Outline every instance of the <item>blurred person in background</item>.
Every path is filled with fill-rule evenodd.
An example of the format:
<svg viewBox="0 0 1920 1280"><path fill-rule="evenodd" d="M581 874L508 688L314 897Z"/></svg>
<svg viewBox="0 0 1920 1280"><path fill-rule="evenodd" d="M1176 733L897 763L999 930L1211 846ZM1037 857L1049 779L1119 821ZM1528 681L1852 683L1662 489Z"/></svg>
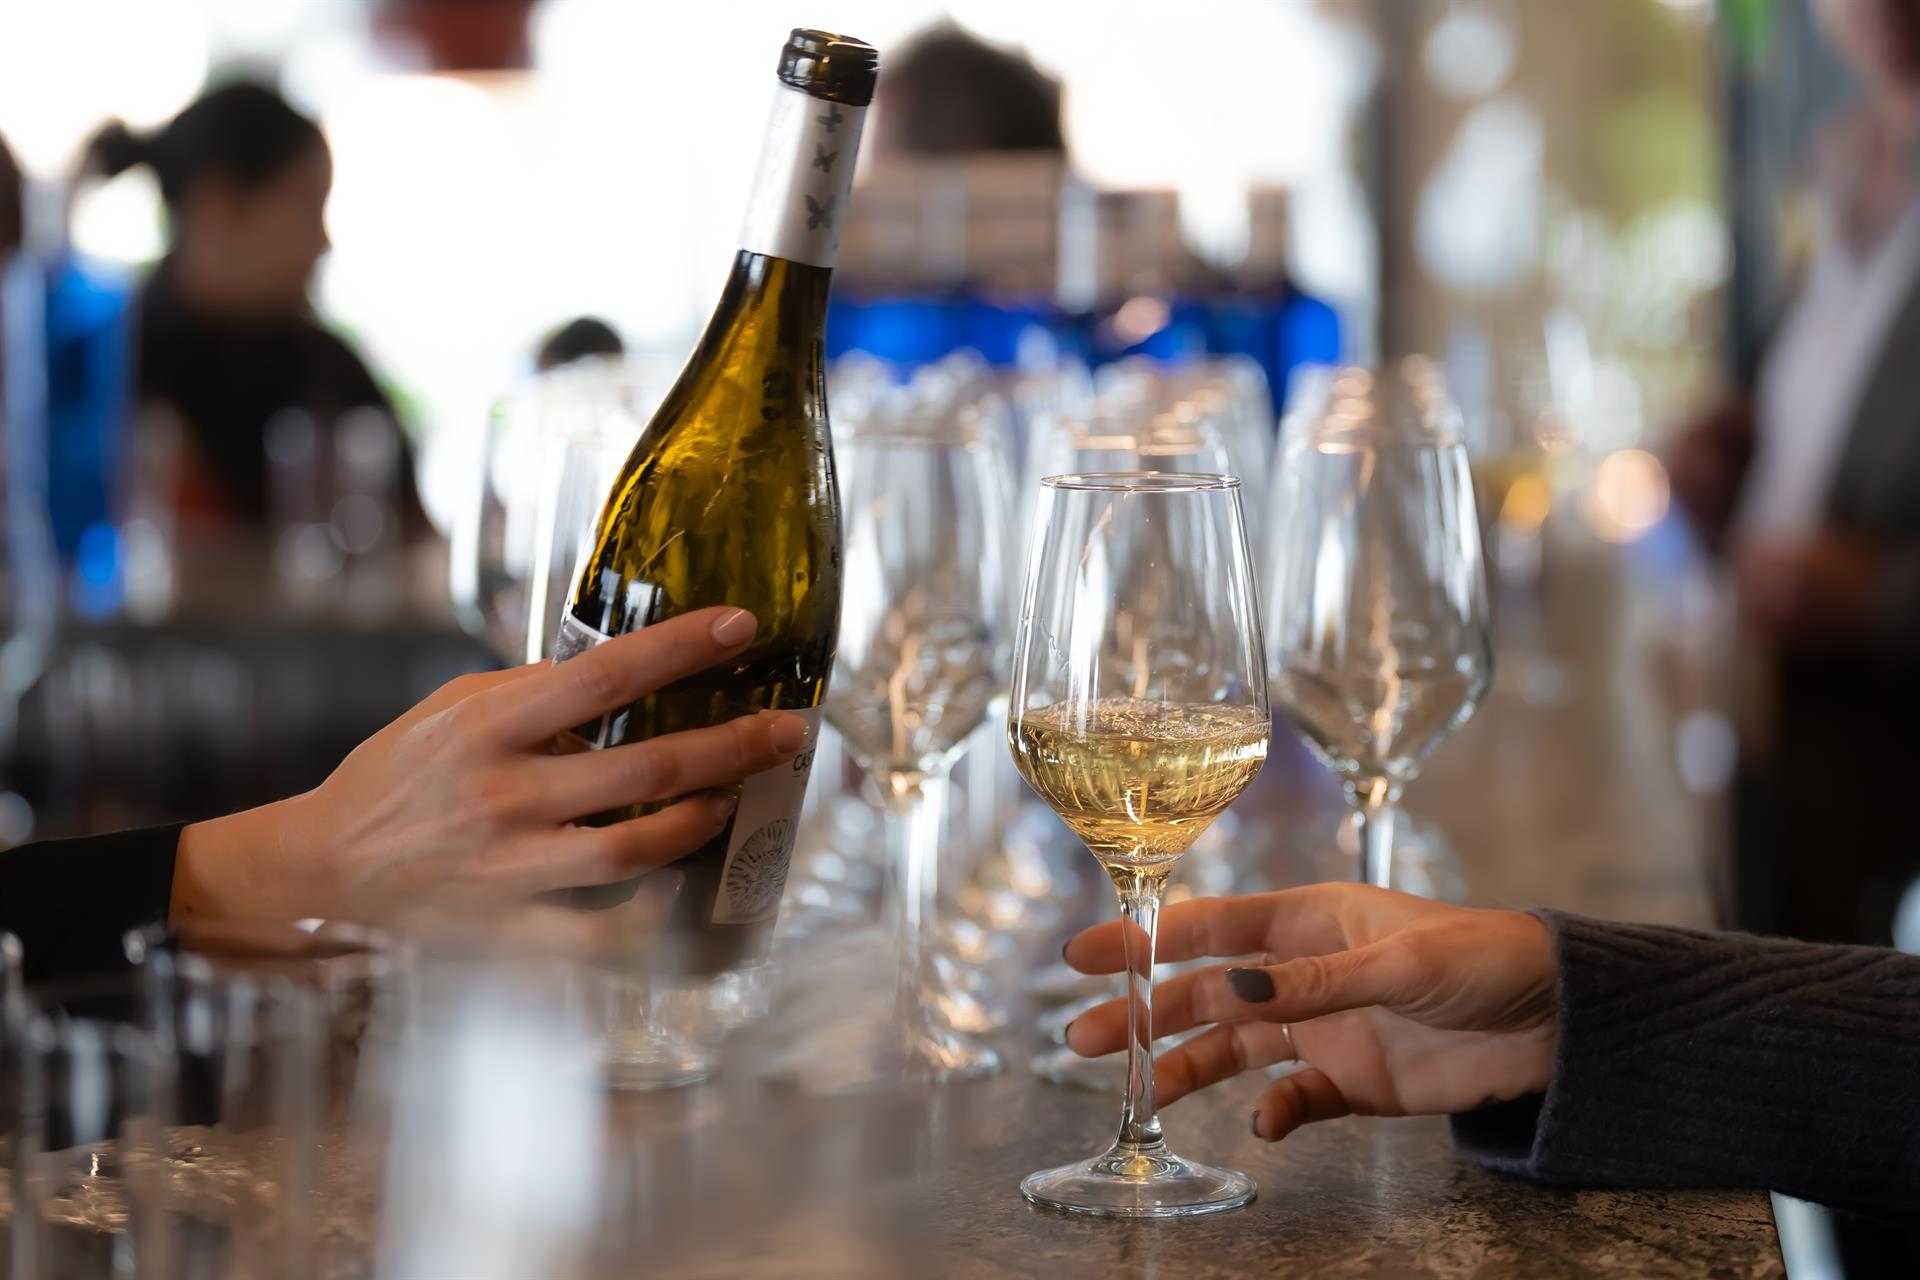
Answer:
<svg viewBox="0 0 1920 1280"><path fill-rule="evenodd" d="M268 87L234 82L210 91L153 134L136 134L117 122L106 125L86 148L82 173L109 178L143 165L157 178L171 226L167 253L144 284L138 306L137 393L141 405L170 408L183 428L185 451L177 500L183 519L214 527L262 527L270 517L266 426L282 410L301 409L324 427L354 409L373 408L392 420L392 407L366 366L347 344L314 320L308 292L318 262L330 246L323 217L332 182L332 159L320 129ZM402 449L399 510L403 528L420 528L418 501Z"/></svg>
<svg viewBox="0 0 1920 1280"><path fill-rule="evenodd" d="M949 23L925 31L889 57L888 67L875 92L874 151L876 162L899 156L947 156L983 152L1039 152L1065 156L1067 150L1061 119L1061 86L1024 55L991 45Z"/></svg>
<svg viewBox="0 0 1920 1280"><path fill-rule="evenodd" d="M1067 175L1073 171L1064 122L1062 86L1021 51L992 44L947 21L918 34L892 54L876 91L872 127L873 157L868 179L892 161L962 161L971 156L1042 156L1057 159ZM1164 291L1175 307L1160 327L1141 334L1111 324L1111 310L1125 303L1126 295L1095 300L1095 310L1104 316L1091 337L1096 360L1133 354L1167 355L1203 346L1209 353L1250 355L1260 363L1279 413L1293 370L1304 364L1337 363L1341 352L1340 321L1332 306L1304 290L1283 263L1265 263L1239 278L1182 247L1165 258L1130 263L1125 288ZM1194 299L1226 299L1240 297L1203 318ZM1058 277L1058 264L1047 263L1043 272L1050 292Z"/></svg>
<svg viewBox="0 0 1920 1280"><path fill-rule="evenodd" d="M536 355L536 371L545 373L581 360L596 357L619 357L625 353L625 345L617 331L604 321L595 317L580 317L560 325L543 339Z"/></svg>
<svg viewBox="0 0 1920 1280"><path fill-rule="evenodd" d="M1920 495L1920 0L1810 0L1820 27L1865 86L1866 102L1823 132L1811 163L1814 251L1799 292L1776 326L1754 384L1680 435L1671 457L1674 488L1710 546L1725 553L1733 569L1743 616L1760 641L1769 675L1751 685L1736 814L1738 923L1746 927L1813 939L1886 943L1900 896L1920 873L1920 848L1906 803L1876 782L1920 774L1920 769Z"/></svg>
<svg viewBox="0 0 1920 1280"><path fill-rule="evenodd" d="M4 137L0 137L0 259L20 247L23 239L23 179L21 170Z"/></svg>

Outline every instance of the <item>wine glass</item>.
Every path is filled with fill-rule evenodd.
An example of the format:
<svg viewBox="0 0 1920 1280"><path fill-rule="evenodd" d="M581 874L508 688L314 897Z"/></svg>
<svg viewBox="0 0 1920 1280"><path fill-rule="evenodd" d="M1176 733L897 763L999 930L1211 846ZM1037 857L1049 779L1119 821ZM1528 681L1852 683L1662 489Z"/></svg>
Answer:
<svg viewBox="0 0 1920 1280"><path fill-rule="evenodd" d="M1008 740L1023 778L1078 835L1113 882L1123 909L1130 1024L1127 1089L1118 1139L1100 1156L1027 1176L1020 1190L1033 1203L1102 1216L1167 1218L1244 1206L1256 1192L1247 1175L1187 1161L1168 1150L1153 1106L1151 994L1155 929L1163 888L1186 850L1254 778L1266 757L1271 727L1259 620L1236 478L1224 476L1137 472L1054 476L1042 482L1015 656Z"/></svg>
<svg viewBox="0 0 1920 1280"><path fill-rule="evenodd" d="M1284 441L1271 504L1275 533L1266 622L1275 697L1318 757L1341 778L1360 838L1363 880L1382 887L1391 884L1394 806L1423 759L1471 714L1491 683L1492 658L1487 599L1471 477L1455 425L1457 418L1431 366L1420 361L1385 377L1350 369L1336 377L1324 415Z"/></svg>
<svg viewBox="0 0 1920 1280"><path fill-rule="evenodd" d="M928 1016L927 989L935 983L931 954L944 801L949 771L1003 686L1006 642L1003 545L1007 516L998 459L986 440L951 419L907 417L875 423L838 441L844 527L842 616L837 663L826 702L827 716L856 760L869 771L885 806L891 879L887 896L895 915L899 963L892 1044L881 1048L879 1072L942 1080L991 1075L1001 1065L994 1051Z"/></svg>

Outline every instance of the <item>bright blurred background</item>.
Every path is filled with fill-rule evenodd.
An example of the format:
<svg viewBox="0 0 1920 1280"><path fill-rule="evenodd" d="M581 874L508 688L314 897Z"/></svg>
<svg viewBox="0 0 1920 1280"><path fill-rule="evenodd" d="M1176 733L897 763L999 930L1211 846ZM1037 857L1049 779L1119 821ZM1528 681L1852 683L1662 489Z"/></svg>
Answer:
<svg viewBox="0 0 1920 1280"><path fill-rule="evenodd" d="M1583 348L1569 379L1577 424L1605 445L1630 444L1699 391L1721 329L1709 300L1730 269L1716 133L1715 18L1707 4L1641 0L1566 9L1499 0L1411 5L1213 0L1184 7L1177 24L1144 0L1105 6L1097 24L1070 7L983 0L947 4L823 0L802 16L890 48L940 20L1025 53L1060 82L1073 172L1094 189L1172 193L1183 243L1209 267L1229 275L1248 261L1251 191L1263 187L1283 226L1253 249L1339 313L1345 357L1368 360L1382 343L1446 354L1468 399L1487 397L1511 365L1541 366L1550 341ZM638 349L685 350L723 280L763 118L765 48L796 20L790 4L635 5L616 0L428 0L75 0L0 12L0 127L34 181L58 184L103 119L157 127L212 81L240 73L266 77L324 126L337 165L327 257L315 298L322 315L361 346L425 451L424 498L440 525L452 520L461 449L546 331L575 315L600 315ZM135 269L162 253L165 224L154 179L138 171L76 194L72 244L91 259ZM451 11L490 34L444 36Z"/></svg>

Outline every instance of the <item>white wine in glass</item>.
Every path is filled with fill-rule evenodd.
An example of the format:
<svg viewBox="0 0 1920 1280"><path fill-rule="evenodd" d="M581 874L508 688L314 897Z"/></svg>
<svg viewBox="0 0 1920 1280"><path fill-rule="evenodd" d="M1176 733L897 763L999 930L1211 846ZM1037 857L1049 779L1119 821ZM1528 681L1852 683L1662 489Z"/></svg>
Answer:
<svg viewBox="0 0 1920 1280"><path fill-rule="evenodd" d="M1123 910L1129 1013L1127 1088L1118 1137L1109 1149L1091 1159L1031 1174L1020 1188L1036 1204L1092 1215L1135 1218L1184 1216L1236 1208L1252 1200L1256 1188L1247 1175L1186 1160L1169 1150L1154 1109L1151 1007L1154 936L1162 892L1180 857L1256 776L1266 756L1271 728L1263 651L1237 480L1219 475L1131 472L1048 477L1036 515L1010 697L1009 740L1017 767L1039 796L1073 828L1113 881Z"/></svg>
<svg viewBox="0 0 1920 1280"><path fill-rule="evenodd" d="M1089 703L1082 713L1058 702L1024 718L1015 733L1014 754L1018 769L1037 794L1070 826L1115 880L1168 873L1196 838L1248 785L1266 759L1271 719L1251 706L1162 703L1115 697Z"/></svg>

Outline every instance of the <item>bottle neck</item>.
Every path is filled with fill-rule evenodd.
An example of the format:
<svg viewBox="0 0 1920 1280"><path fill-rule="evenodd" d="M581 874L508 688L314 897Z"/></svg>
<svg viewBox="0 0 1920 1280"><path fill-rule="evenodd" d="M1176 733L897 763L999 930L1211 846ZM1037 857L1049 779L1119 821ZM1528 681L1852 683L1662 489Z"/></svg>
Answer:
<svg viewBox="0 0 1920 1280"><path fill-rule="evenodd" d="M852 175L867 108L818 98L783 84L778 84L741 235L742 251L830 270L835 265L840 234L849 206Z"/></svg>

